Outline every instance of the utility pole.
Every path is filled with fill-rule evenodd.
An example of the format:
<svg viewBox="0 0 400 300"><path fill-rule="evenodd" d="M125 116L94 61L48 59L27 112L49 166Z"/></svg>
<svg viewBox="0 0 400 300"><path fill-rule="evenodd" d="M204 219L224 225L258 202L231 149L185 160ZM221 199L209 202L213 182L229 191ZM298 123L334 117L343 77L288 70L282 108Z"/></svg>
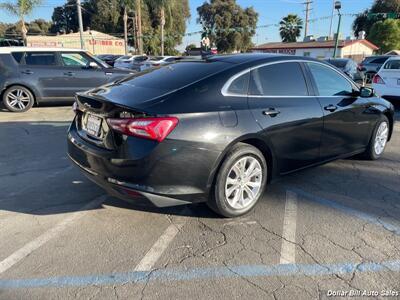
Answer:
<svg viewBox="0 0 400 300"><path fill-rule="evenodd" d="M128 16L126 6L124 8L123 22L124 20L124 35L125 51L125 55L129 54L128 53L128 27L127 29L128 23Z"/></svg>
<svg viewBox="0 0 400 300"><path fill-rule="evenodd" d="M305 9L306 14L305 25L304 37L305 39L308 35L309 15L310 9L311 11L310 4L313 2L310 0L306 0L306 2L302 3L306 5L306 11Z"/></svg>
<svg viewBox="0 0 400 300"><path fill-rule="evenodd" d="M164 7L162 7L161 10L161 56L164 56L164 32L165 20L165 16Z"/></svg>
<svg viewBox="0 0 400 300"><path fill-rule="evenodd" d="M81 49L84 49L83 30L83 24L82 17L81 6L81 2L80 0L76 0L77 9L78 17L79 27L80 35L80 39Z"/></svg>
<svg viewBox="0 0 400 300"><path fill-rule="evenodd" d="M340 30L341 22L341 18L342 16L340 11L341 7L341 2L339 1L335 1L335 9L337 9L339 18L338 23L337 32L335 42L335 46L333 56L333 58L336 58L337 51L338 47L339 39Z"/></svg>
<svg viewBox="0 0 400 300"><path fill-rule="evenodd" d="M332 6L332 10L330 22L329 33L328 38L331 38L332 36L332 30L333 22L335 7L335 0L333 0Z"/></svg>
<svg viewBox="0 0 400 300"><path fill-rule="evenodd" d="M143 43L141 17L141 0L136 0L137 18L137 24L138 42L139 54L142 55L143 53Z"/></svg>

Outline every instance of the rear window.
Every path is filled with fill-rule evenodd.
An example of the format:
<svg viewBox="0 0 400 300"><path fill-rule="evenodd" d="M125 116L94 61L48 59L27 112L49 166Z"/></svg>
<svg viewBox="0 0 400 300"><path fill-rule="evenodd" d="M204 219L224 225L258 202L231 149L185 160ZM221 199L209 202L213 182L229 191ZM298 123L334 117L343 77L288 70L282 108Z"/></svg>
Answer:
<svg viewBox="0 0 400 300"><path fill-rule="evenodd" d="M387 57L381 57L383 58L372 59L374 60L370 61L370 63L378 64L382 64L389 58Z"/></svg>
<svg viewBox="0 0 400 300"><path fill-rule="evenodd" d="M24 52L12 52L11 54L15 60L16 62L20 64L24 55Z"/></svg>
<svg viewBox="0 0 400 300"><path fill-rule="evenodd" d="M181 62L159 68L147 70L125 80L123 82L134 86L150 88L157 88L171 90L177 89L187 85L223 70L231 65L221 62Z"/></svg>
<svg viewBox="0 0 400 300"><path fill-rule="evenodd" d="M55 53L51 52L27 52L25 56L25 63L28 65L55 65L56 63Z"/></svg>
<svg viewBox="0 0 400 300"><path fill-rule="evenodd" d="M400 60L390 60L384 65L384 69L393 70L399 70L400 68Z"/></svg>
<svg viewBox="0 0 400 300"><path fill-rule="evenodd" d="M146 60L149 58L146 56L138 56L140 57L135 57L134 60L136 62L141 62Z"/></svg>

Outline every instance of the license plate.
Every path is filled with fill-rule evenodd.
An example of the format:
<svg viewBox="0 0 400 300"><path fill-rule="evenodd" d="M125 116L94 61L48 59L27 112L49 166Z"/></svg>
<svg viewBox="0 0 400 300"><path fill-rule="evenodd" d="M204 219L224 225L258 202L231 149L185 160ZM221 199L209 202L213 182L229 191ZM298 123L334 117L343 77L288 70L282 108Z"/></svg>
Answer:
<svg viewBox="0 0 400 300"><path fill-rule="evenodd" d="M86 128L85 128L86 130L89 134L97 137L99 135L101 124L102 119L96 116L89 114L87 119Z"/></svg>

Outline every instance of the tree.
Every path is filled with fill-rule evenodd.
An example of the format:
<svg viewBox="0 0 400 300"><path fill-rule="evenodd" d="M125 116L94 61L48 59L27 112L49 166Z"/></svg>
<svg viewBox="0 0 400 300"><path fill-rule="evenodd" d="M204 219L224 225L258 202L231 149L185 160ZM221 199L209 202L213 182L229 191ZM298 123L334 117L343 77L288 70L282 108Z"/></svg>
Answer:
<svg viewBox="0 0 400 300"><path fill-rule="evenodd" d="M298 37L300 37L301 31L303 27L303 22L301 18L294 14L289 14L288 16L284 17L280 23L279 22L280 26L279 31L283 42L296 42Z"/></svg>
<svg viewBox="0 0 400 300"><path fill-rule="evenodd" d="M373 25L377 22L384 20L384 16L378 14L387 13L400 13L400 0L375 0L371 8L366 10L361 14L357 16L353 23L353 30L356 37L359 37L361 31L365 31L367 37Z"/></svg>
<svg viewBox="0 0 400 300"><path fill-rule="evenodd" d="M380 52L385 53L396 49L400 49L400 20L388 19L384 21L378 21L371 27L370 32L368 36L368 40L380 47Z"/></svg>
<svg viewBox="0 0 400 300"><path fill-rule="evenodd" d="M254 35L258 19L258 15L252 7L243 8L236 3L236 0L210 0L210 2L205 2L200 7L196 8L199 15L198 22L203 25L203 29L207 34L212 45L216 45L220 53L224 53L236 51L246 51L253 46L251 39Z"/></svg>
<svg viewBox="0 0 400 300"><path fill-rule="evenodd" d="M76 0L67 0L67 3L61 6L54 8L52 16L52 20L53 24L50 30L53 33L63 32L61 33L77 32L79 29L77 11L76 4ZM94 7L95 0L90 1L86 1L82 2L82 11L83 27L85 28L90 26L91 22L91 17L96 14Z"/></svg>
<svg viewBox="0 0 400 300"><path fill-rule="evenodd" d="M1 3L0 8L7 10L7 11L13 15L18 16L20 20L21 26L22 37L25 45L27 44L27 39L26 37L27 29L25 25L25 17L30 14L36 6L40 4L43 0L18 0L16 3L12 2Z"/></svg>

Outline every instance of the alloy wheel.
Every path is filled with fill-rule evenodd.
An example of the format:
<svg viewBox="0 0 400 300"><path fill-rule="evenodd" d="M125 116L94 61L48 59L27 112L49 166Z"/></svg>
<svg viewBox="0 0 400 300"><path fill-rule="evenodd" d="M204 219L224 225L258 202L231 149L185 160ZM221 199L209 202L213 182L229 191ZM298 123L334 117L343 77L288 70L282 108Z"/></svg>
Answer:
<svg viewBox="0 0 400 300"><path fill-rule="evenodd" d="M375 153L378 155L382 154L384 150L388 137L388 133L389 131L387 122L382 122L379 126L377 131L376 133L374 147Z"/></svg>
<svg viewBox="0 0 400 300"><path fill-rule="evenodd" d="M246 156L239 159L232 167L228 173L225 186L225 197L230 206L235 209L243 209L252 205L258 198L258 196L261 191L263 176L262 168L260 162L252 156Z"/></svg>

